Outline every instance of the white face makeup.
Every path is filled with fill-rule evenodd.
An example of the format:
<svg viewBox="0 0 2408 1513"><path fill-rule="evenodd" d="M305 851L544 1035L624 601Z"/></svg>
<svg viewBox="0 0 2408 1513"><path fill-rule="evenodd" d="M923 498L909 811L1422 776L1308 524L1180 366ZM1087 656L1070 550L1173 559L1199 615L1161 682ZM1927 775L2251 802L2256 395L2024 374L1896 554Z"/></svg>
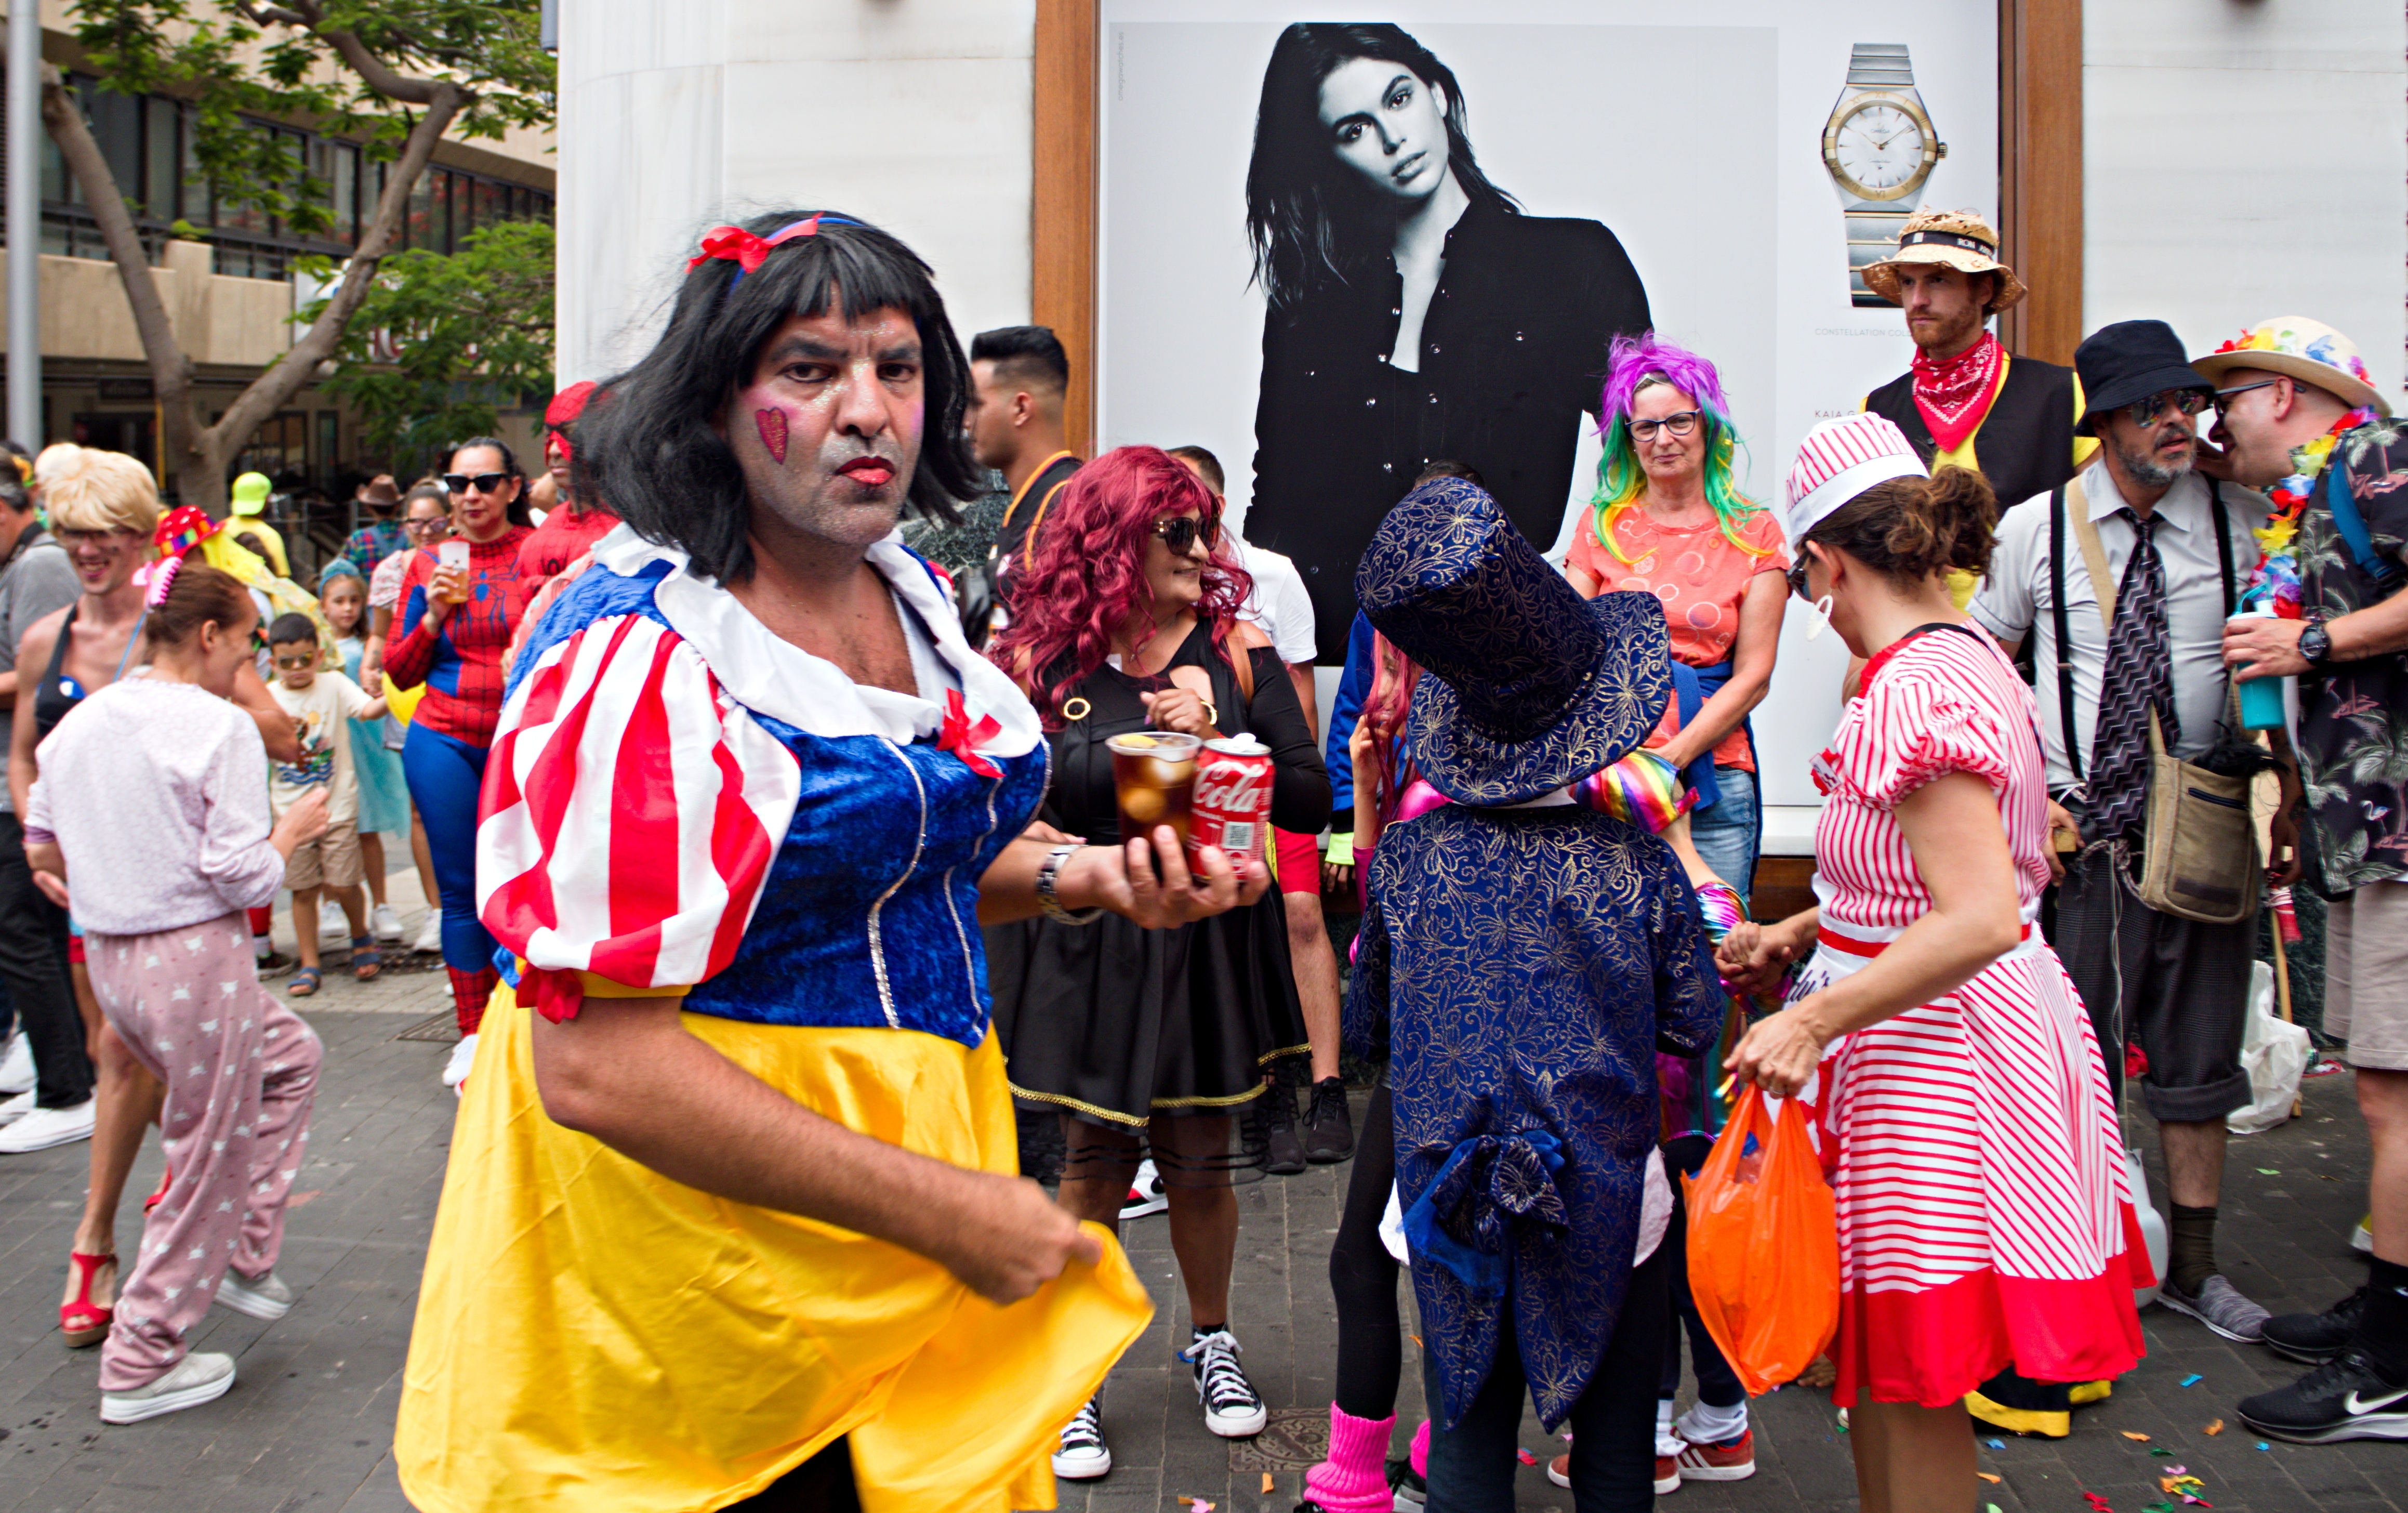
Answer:
<svg viewBox="0 0 2408 1513"><path fill-rule="evenodd" d="M1320 115L1337 158L1380 194L1403 201L1419 201L1435 193L1450 167L1445 95L1401 65L1385 60L1358 58L1341 65L1321 84Z"/></svg>

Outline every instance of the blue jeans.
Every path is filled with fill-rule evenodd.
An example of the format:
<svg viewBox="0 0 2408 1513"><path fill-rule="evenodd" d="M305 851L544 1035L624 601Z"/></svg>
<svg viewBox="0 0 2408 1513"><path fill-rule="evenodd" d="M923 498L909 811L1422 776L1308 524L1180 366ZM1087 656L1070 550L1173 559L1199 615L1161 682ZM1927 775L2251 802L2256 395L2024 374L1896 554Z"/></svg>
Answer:
<svg viewBox="0 0 2408 1513"><path fill-rule="evenodd" d="M1616 1328L1569 1422L1573 1433L1570 1470L1576 1513L1653 1513L1656 1413L1667 1307L1665 1251L1662 1246L1633 1273ZM1510 1298L1494 1361L1478 1396L1454 1430L1442 1429L1441 1389L1433 1356L1425 1355L1426 1395L1433 1415L1428 1458L1426 1513L1512 1513L1526 1382L1512 1328Z"/></svg>
<svg viewBox="0 0 2408 1513"><path fill-rule="evenodd" d="M1696 848L1706 864L1737 892L1743 908L1749 905L1759 842L1760 824L1756 775L1736 767L1719 765L1713 770L1720 799L1711 807L1691 814L1691 834Z"/></svg>
<svg viewBox="0 0 2408 1513"><path fill-rule="evenodd" d="M442 911L442 955L447 967L471 973L492 968L496 943L478 919L475 885L475 855L480 793L489 751L412 723L401 752L405 778L424 827Z"/></svg>

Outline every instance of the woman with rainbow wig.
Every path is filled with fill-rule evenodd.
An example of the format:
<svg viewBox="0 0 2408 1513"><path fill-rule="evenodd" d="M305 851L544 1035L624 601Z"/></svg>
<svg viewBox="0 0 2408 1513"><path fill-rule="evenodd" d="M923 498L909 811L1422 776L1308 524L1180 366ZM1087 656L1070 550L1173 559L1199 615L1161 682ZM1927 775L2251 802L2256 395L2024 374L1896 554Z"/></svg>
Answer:
<svg viewBox="0 0 2408 1513"><path fill-rule="evenodd" d="M1659 729L1649 744L1679 770L1711 752L1717 796L1691 817L1696 845L1709 865L1746 900L1750 892L1760 832L1756 761L1747 716L1768 689L1777 650L1789 558L1775 519L1739 490L1732 463L1741 444L1713 364L1651 333L1614 341L1598 409L1603 453L1589 522L1576 536L1569 555L1569 578L1586 597L1612 591L1648 591L1662 600L1675 658L1696 671L1706 702L1674 735Z"/></svg>

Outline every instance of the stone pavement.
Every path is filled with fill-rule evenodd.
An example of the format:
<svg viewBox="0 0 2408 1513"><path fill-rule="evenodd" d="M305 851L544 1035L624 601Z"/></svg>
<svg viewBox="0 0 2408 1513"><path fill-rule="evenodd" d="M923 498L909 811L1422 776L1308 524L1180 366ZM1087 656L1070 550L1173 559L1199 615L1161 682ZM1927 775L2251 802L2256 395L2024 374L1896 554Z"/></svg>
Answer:
<svg viewBox="0 0 2408 1513"><path fill-rule="evenodd" d="M395 1395L450 1135L452 1099L436 1079L448 1042L395 1038L449 1008L443 974L422 969L362 986L337 973L306 1011L330 1051L281 1270L300 1296L293 1314L272 1326L219 1310L193 1343L236 1355L238 1384L222 1402L136 1427L106 1429L96 1419L95 1353L64 1349L55 1332L56 1302L87 1169L85 1146L0 1160L0 1510L190 1513L405 1512L389 1452ZM1177 1509L1179 1497L1203 1497L1226 1513L1287 1513L1325 1430L1336 1349L1325 1267L1349 1166L1240 1188L1243 1218L1233 1313L1246 1364L1275 1411L1271 1432L1253 1442L1219 1442L1203 1430L1187 1369L1172 1358L1189 1325L1160 1216L1128 1225L1130 1254L1161 1310L1107 1387L1105 1415L1117 1468L1102 1482L1062 1488L1065 1510ZM2085 1490L2128 1513L2163 1499L2154 1478L2179 1463L2205 1480L2205 1498L2225 1513L2408 1509L2408 1447L2376 1443L2257 1450L2231 1405L2297 1370L2257 1348L2225 1345L2191 1320L2153 1309L2143 1316L2152 1356L2103 1405L2078 1411L2073 1437L1984 1448L1981 1468L2002 1478L1974 1491L2003 1513L2087 1513ZM2363 1208L2367 1148L2345 1074L2309 1082L2306 1117L2266 1135L2233 1141L2221 1253L2236 1284L2277 1311L2326 1306L2364 1278L2345 1237ZM1789 1388L1757 1403L1759 1475L1746 1483L1684 1486L1667 1513L1855 1507L1847 1446L1825 1395ZM120 1217L120 1249L129 1250L160 1164L155 1142L137 1166ZM1570 1510L1571 1498L1530 1466L1518 1478L1521 1507ZM1420 1414L1418 1362L1409 1339L1398 1448ZM1541 1459L1560 1447L1528 1421L1521 1443ZM2152 1190L2164 1191L2150 1136Z"/></svg>

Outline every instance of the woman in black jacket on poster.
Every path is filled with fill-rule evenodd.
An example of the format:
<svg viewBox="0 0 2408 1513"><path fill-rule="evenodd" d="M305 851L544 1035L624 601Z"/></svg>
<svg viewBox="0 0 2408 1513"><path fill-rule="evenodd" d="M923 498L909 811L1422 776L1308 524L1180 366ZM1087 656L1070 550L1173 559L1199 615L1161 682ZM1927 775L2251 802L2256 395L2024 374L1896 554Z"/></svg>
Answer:
<svg viewBox="0 0 2408 1513"><path fill-rule="evenodd" d="M1056 914L984 931L995 1025L1020 1106L1059 1113L1067 1149L1059 1202L1075 1216L1113 1229L1140 1159L1151 1155L1167 1188L1169 1230L1193 1317L1189 1361L1208 1429L1228 1438L1260 1432L1268 1412L1240 1366L1227 1302L1240 1217L1232 1179L1259 1174L1268 1153L1258 1111L1268 1071L1310 1050L1289 958L1284 907L1275 890L1252 906L1169 930L1124 929L1113 915L1080 922ZM1327 821L1330 790L1313 733L1276 651L1235 612L1251 586L1220 526L1219 501L1180 461L1153 447L1125 447L1082 467L1061 493L1033 558L1015 579L1014 619L989 654L1029 694L1048 729L1054 763L1041 821L1096 844L1120 834L1110 737L1160 728L1209 739L1251 732L1273 756L1271 823L1309 834ZM1111 1468L1094 1399L1064 1429L1054 1474L1085 1480Z"/></svg>
<svg viewBox="0 0 2408 1513"><path fill-rule="evenodd" d="M1313 598L1323 663L1341 663L1354 612L1354 566L1381 518L1431 457L1458 457L1477 467L1507 517L1541 549L1555 539L1570 498L1580 413L1593 412L1612 337L1651 327L1646 293L1620 241L1598 221L1529 217L1479 169L1466 130L1466 108L1455 74L1404 30L1391 24L1293 23L1282 34L1267 68L1246 190L1255 277L1268 299L1249 540L1294 558Z"/></svg>

